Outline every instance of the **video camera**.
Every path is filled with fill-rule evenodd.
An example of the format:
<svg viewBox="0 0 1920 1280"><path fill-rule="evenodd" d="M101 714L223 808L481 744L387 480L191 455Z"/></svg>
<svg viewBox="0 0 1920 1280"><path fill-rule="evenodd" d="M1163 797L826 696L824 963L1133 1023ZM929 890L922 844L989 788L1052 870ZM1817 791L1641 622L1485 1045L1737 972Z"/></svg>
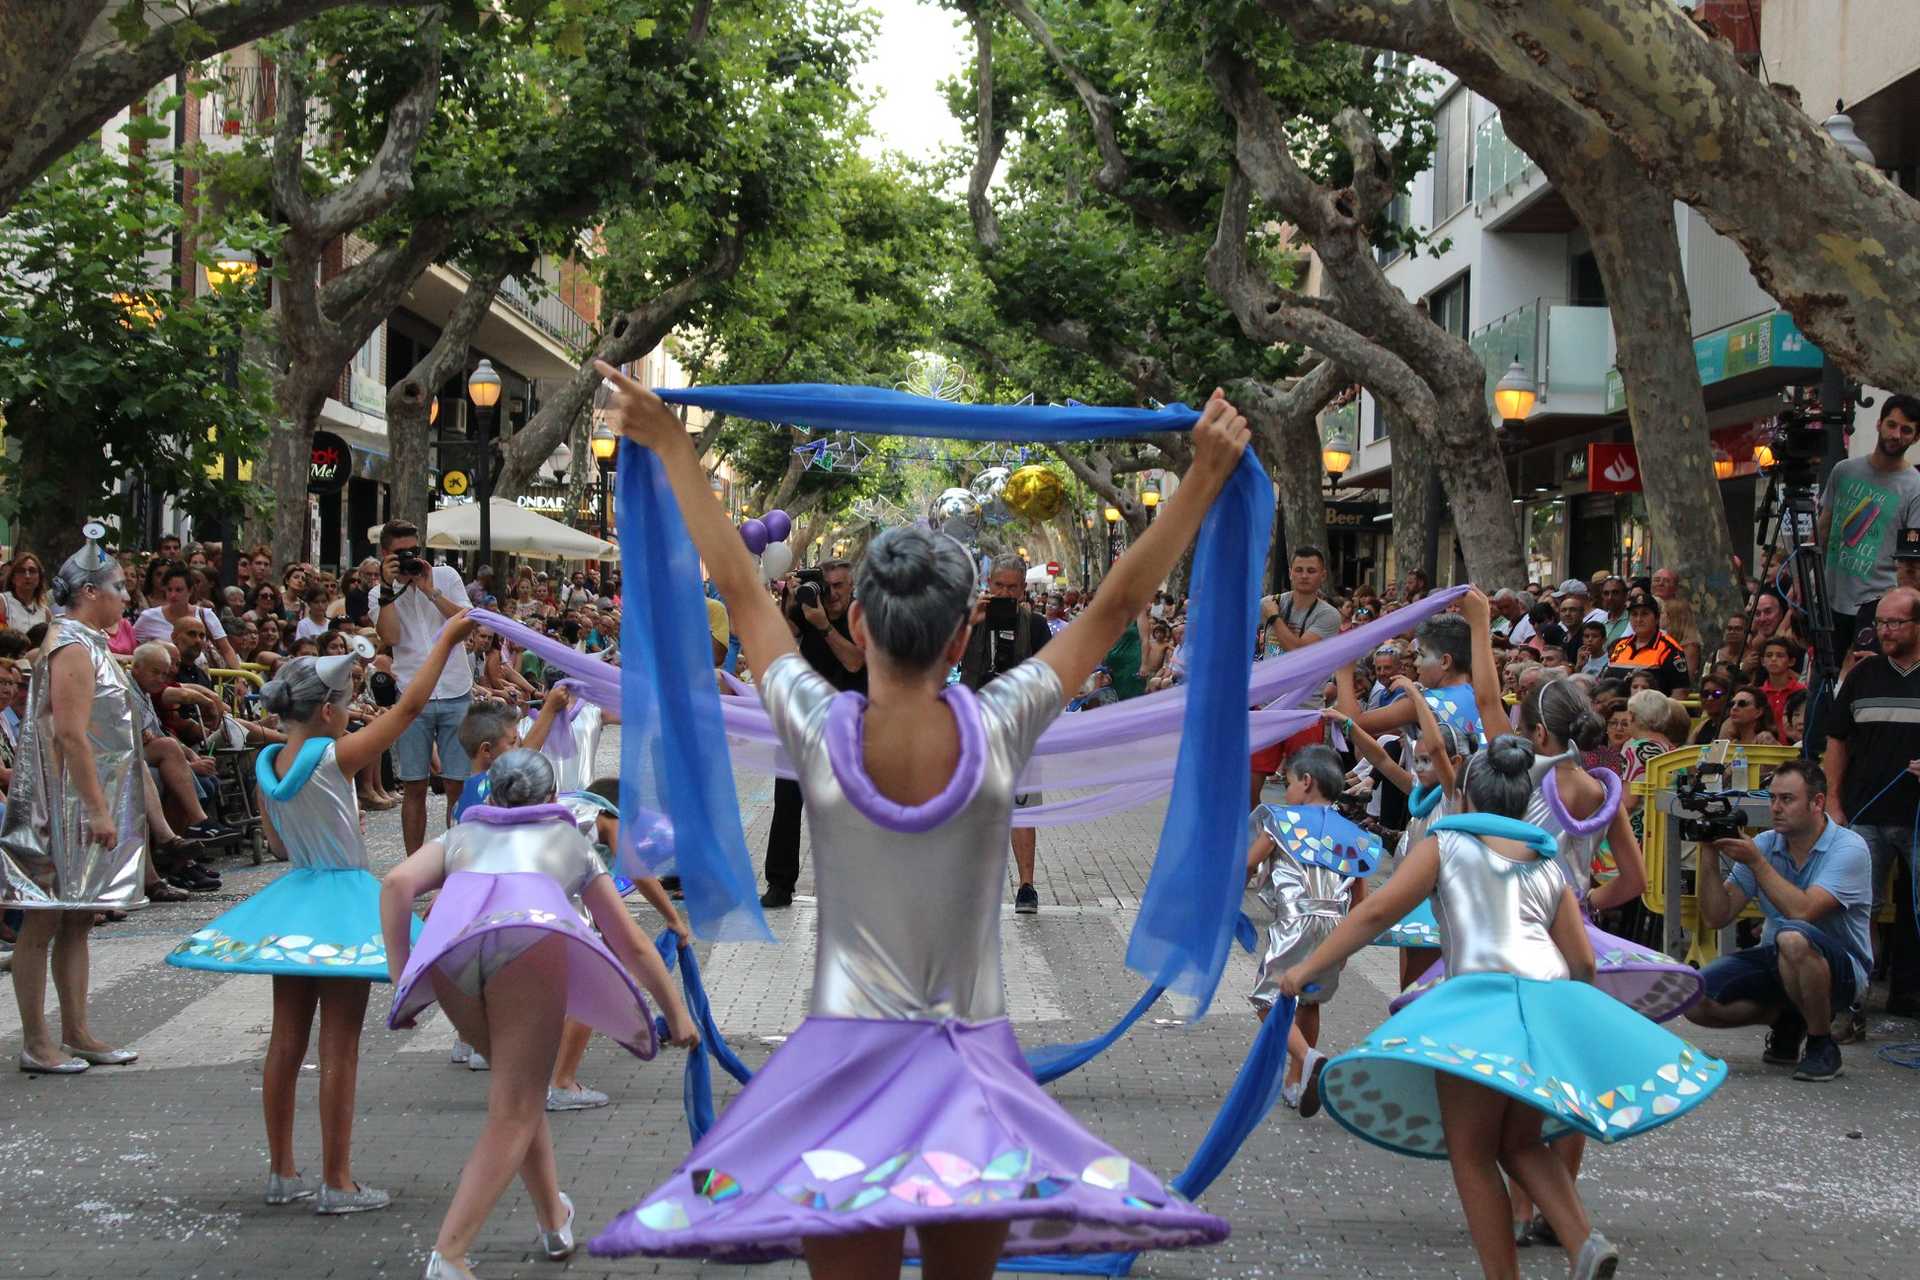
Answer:
<svg viewBox="0 0 1920 1280"><path fill-rule="evenodd" d="M1725 783L1725 766L1704 764L1695 771L1684 771L1675 778L1673 812L1679 819L1679 833L1683 840L1699 843L1741 837L1746 829L1738 809L1738 793L1727 793L1716 787L1710 790L1707 779L1712 776Z"/></svg>

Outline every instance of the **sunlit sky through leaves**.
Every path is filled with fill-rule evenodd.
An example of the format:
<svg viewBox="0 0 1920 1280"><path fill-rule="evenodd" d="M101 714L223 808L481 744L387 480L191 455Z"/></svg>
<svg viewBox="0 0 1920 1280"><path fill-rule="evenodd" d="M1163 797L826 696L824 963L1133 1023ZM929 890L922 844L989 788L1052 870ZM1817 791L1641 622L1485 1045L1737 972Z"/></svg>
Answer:
<svg viewBox="0 0 1920 1280"><path fill-rule="evenodd" d="M939 90L940 81L964 73L970 53L971 36L953 11L915 0L868 0L880 18L873 56L857 80L861 91L876 101L871 120L874 135L865 146L875 156L889 149L917 159L933 159L944 145L965 145L961 124L952 117Z"/></svg>

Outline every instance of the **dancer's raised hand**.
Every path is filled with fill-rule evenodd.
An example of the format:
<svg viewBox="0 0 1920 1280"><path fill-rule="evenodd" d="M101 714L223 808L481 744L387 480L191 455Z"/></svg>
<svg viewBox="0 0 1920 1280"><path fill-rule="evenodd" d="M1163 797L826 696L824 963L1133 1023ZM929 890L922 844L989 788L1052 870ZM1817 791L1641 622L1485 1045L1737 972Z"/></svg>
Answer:
<svg viewBox="0 0 1920 1280"><path fill-rule="evenodd" d="M614 393L609 409L609 421L615 430L636 443L659 452L667 445L686 442L686 428L675 413L649 389L605 361L595 359L595 368L612 388Z"/></svg>
<svg viewBox="0 0 1920 1280"><path fill-rule="evenodd" d="M1238 465L1250 439L1250 429L1246 420L1226 398L1222 390L1215 389L1192 432L1195 456L1188 475L1223 483Z"/></svg>

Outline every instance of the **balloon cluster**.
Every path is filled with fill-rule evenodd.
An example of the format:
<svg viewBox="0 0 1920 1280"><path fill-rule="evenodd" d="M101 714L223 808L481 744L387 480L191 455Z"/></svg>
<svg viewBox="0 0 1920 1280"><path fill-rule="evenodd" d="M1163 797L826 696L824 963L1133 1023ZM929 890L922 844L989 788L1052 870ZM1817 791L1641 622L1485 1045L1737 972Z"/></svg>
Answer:
<svg viewBox="0 0 1920 1280"><path fill-rule="evenodd" d="M792 529L791 517L782 510L776 509L759 518L751 518L739 524L739 532L749 552L757 557L763 581L771 582L784 576L792 566L795 554L787 541Z"/></svg>

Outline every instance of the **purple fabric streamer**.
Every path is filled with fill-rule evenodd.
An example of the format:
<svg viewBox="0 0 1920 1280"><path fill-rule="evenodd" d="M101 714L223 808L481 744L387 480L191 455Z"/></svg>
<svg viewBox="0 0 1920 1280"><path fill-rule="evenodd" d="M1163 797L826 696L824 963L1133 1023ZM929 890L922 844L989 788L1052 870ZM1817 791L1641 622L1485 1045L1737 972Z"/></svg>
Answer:
<svg viewBox="0 0 1920 1280"><path fill-rule="evenodd" d="M1170 788L1188 693L1184 685L1115 704L1060 716L1042 734L1019 783L1024 791L1087 791L1014 811L1014 825L1037 827L1090 821L1164 797ZM1436 593L1371 623L1286 654L1250 664L1249 704L1295 705L1320 687L1334 670L1372 652L1381 642L1406 633L1465 594L1464 586ZM473 610L476 620L570 676L587 699L611 709L619 706L621 669L490 610ZM722 671L729 693L721 695L722 719L736 766L785 778L796 777L753 687ZM1277 709L1249 711L1251 747L1258 749L1283 740L1320 721L1318 711Z"/></svg>

